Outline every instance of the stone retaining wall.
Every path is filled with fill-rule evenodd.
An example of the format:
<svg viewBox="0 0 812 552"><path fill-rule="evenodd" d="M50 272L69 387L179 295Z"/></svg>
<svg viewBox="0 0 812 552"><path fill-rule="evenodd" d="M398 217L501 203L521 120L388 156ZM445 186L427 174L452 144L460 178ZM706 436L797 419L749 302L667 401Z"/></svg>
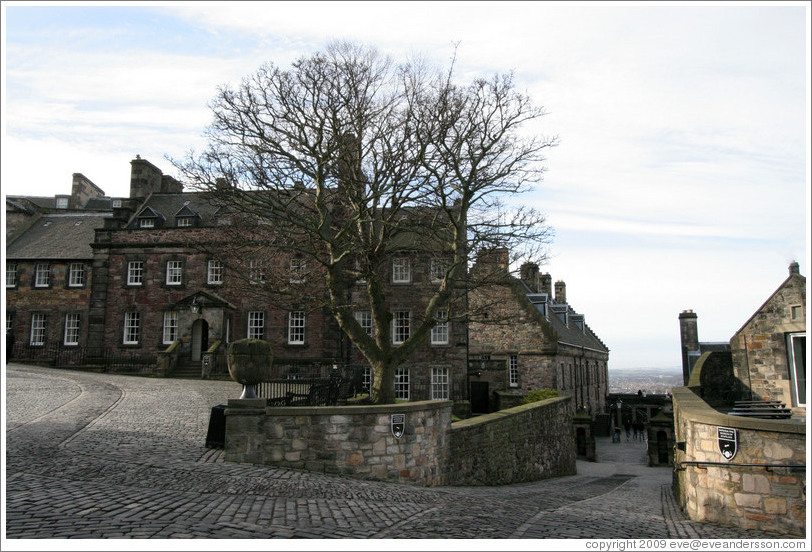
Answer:
<svg viewBox="0 0 812 552"><path fill-rule="evenodd" d="M673 388L675 439L677 443L675 454L674 493L681 507L691 520L721 523L791 535L805 535L806 521L805 469L779 466L806 465L805 428L804 420L753 419L727 415L711 408L689 388ZM731 428L737 431L738 451L732 459L726 460L719 450L718 427ZM683 462L709 462L705 465L695 466ZM768 466L749 466L745 464L756 464Z"/></svg>
<svg viewBox="0 0 812 552"><path fill-rule="evenodd" d="M375 406L300 407L267 407L264 399L231 399L226 409L225 461L260 464L344 475L364 479L431 486L440 485L495 485L537 480L555 476L575 474L575 447L569 397L563 397L529 404L451 424L452 401L425 401ZM404 415L403 433L398 439L393 432L393 415Z"/></svg>

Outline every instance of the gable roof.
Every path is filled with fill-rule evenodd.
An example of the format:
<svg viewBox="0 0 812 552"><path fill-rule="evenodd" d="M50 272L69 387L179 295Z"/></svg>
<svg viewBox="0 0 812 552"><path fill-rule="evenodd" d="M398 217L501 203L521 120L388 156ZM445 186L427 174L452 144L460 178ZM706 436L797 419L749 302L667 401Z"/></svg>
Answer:
<svg viewBox="0 0 812 552"><path fill-rule="evenodd" d="M795 280L797 280L802 290L805 289L806 279L798 270L798 264L794 262L790 266L790 276L782 282L782 283L769 297L748 319L733 335L734 337L741 333L762 310L772 301L775 296L791 283Z"/></svg>
<svg viewBox="0 0 812 552"><path fill-rule="evenodd" d="M33 224L5 247L7 259L31 260L38 259L93 259L93 252L91 246L95 238L95 228L103 228L106 214L87 214L73 213L69 214L49 214L43 215Z"/></svg>

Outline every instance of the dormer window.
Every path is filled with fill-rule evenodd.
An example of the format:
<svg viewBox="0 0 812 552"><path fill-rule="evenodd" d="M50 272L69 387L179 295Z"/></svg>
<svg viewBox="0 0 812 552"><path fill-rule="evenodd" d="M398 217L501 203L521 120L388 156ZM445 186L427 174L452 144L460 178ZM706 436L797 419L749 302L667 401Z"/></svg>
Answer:
<svg viewBox="0 0 812 552"><path fill-rule="evenodd" d="M176 227L195 227L200 217L199 214L192 210L189 206L190 201L186 200L181 209L174 215Z"/></svg>
<svg viewBox="0 0 812 552"><path fill-rule="evenodd" d="M179 227L192 227L193 225L193 217L179 217L177 218L176 219L176 226Z"/></svg>
<svg viewBox="0 0 812 552"><path fill-rule="evenodd" d="M121 208L122 206L122 200L120 199L113 199L112 202L112 207L115 208Z"/></svg>
<svg viewBox="0 0 812 552"><path fill-rule="evenodd" d="M139 228L151 228L162 227L165 221L165 217L150 207L146 207L137 215L137 223Z"/></svg>
<svg viewBox="0 0 812 552"><path fill-rule="evenodd" d="M154 228L155 226L155 219L153 218L142 218L139 222L139 227L142 228Z"/></svg>
<svg viewBox="0 0 812 552"><path fill-rule="evenodd" d="M56 208L59 209L67 209L69 204L69 198L63 197L57 197L56 200Z"/></svg>

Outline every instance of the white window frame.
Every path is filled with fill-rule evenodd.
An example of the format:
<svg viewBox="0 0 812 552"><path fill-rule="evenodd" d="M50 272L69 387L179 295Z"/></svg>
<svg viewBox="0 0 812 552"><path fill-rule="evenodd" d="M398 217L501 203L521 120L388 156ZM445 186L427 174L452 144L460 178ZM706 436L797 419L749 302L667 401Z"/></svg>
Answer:
<svg viewBox="0 0 812 552"><path fill-rule="evenodd" d="M6 331L7 333L12 331L13 323L13 313L7 310L6 313Z"/></svg>
<svg viewBox="0 0 812 552"><path fill-rule="evenodd" d="M802 349L800 351L796 346L796 340L799 340L800 344L806 346L806 332L795 332L787 334L786 338L788 358L788 365L791 383L793 406L806 407L807 400L806 393L806 351ZM797 364L799 361L805 364L799 368ZM803 380L802 382L798 373L803 374Z"/></svg>
<svg viewBox="0 0 812 552"><path fill-rule="evenodd" d="M143 285L144 267L144 261L129 261L127 271L127 285L132 286L139 286Z"/></svg>
<svg viewBox="0 0 812 552"><path fill-rule="evenodd" d="M301 345L305 344L306 315L304 311L290 311L288 318L288 345Z"/></svg>
<svg viewBox="0 0 812 552"><path fill-rule="evenodd" d="M122 200L120 199L113 199L112 202L112 208L121 208L122 206Z"/></svg>
<svg viewBox="0 0 812 552"><path fill-rule="evenodd" d="M30 344L32 346L40 346L45 345L47 317L45 313L33 313L31 319Z"/></svg>
<svg viewBox="0 0 812 552"><path fill-rule="evenodd" d="M7 262L6 265L6 288L13 288L17 286L18 278L18 267L17 263Z"/></svg>
<svg viewBox="0 0 812 552"><path fill-rule="evenodd" d="M448 400L450 387L449 384L449 371L448 367L432 367L431 372L431 400Z"/></svg>
<svg viewBox="0 0 812 552"><path fill-rule="evenodd" d="M211 285L219 285L223 284L223 266L221 261L214 259L208 260L207 269L207 283Z"/></svg>
<svg viewBox="0 0 812 552"><path fill-rule="evenodd" d="M400 284L411 283L411 266L410 259L406 257L399 257L392 260L392 282Z"/></svg>
<svg viewBox="0 0 812 552"><path fill-rule="evenodd" d="M177 339L178 333L178 311L164 311L162 338L162 343L166 345L174 343Z"/></svg>
<svg viewBox="0 0 812 552"><path fill-rule="evenodd" d="M449 265L448 259L436 257L431 259L430 266L430 279L432 283L440 283L444 278L448 269Z"/></svg>
<svg viewBox="0 0 812 552"><path fill-rule="evenodd" d="M399 367L395 369L394 382L393 381L394 389L394 394L396 399L401 399L409 401L410 399L409 374L410 376L409 368L403 367Z"/></svg>
<svg viewBox="0 0 812 552"><path fill-rule="evenodd" d="M65 315L65 324L63 338L63 344L66 346L72 346L79 345L80 323L80 315L77 313L69 313Z"/></svg>
<svg viewBox="0 0 812 552"><path fill-rule="evenodd" d="M367 335L372 335L374 330L374 323L371 311L355 311L355 317L359 324Z"/></svg>
<svg viewBox="0 0 812 552"><path fill-rule="evenodd" d="M128 345L135 345L140 343L140 313L132 311L133 312L126 312L124 316L123 339L123 344Z"/></svg>
<svg viewBox="0 0 812 552"><path fill-rule="evenodd" d="M56 198L56 208L59 209L67 209L69 205L69 198L63 197L58 197L60 198Z"/></svg>
<svg viewBox="0 0 812 552"><path fill-rule="evenodd" d="M431 330L431 345L447 345L449 342L449 330L448 313L447 309L438 309L436 312L435 317L438 321L435 326Z"/></svg>
<svg viewBox="0 0 812 552"><path fill-rule="evenodd" d="M155 226L155 219L150 217L151 218L143 218L139 220L139 227L142 228L154 228Z"/></svg>
<svg viewBox="0 0 812 552"><path fill-rule="evenodd" d="M371 366L364 366L362 373L362 386L371 392L373 380L374 380L374 375Z"/></svg>
<svg viewBox="0 0 812 552"><path fill-rule="evenodd" d="M246 335L248 339L264 339L264 329L265 313L262 311L249 311L248 316L247 333Z"/></svg>
<svg viewBox="0 0 812 552"><path fill-rule="evenodd" d="M249 279L251 284L260 284L265 282L265 277L262 260L255 259L253 260L249 260Z"/></svg>
<svg viewBox="0 0 812 552"><path fill-rule="evenodd" d="M186 216L182 217L177 217L176 220L176 227L192 227L193 225L193 217L189 216Z"/></svg>
<svg viewBox="0 0 812 552"><path fill-rule="evenodd" d="M51 266L47 263L37 263L35 269L35 288L45 288L50 287L51 279Z"/></svg>
<svg viewBox="0 0 812 552"><path fill-rule="evenodd" d="M410 337L411 311L405 310L398 310L393 312L392 325L392 343L398 345L402 344Z"/></svg>
<svg viewBox="0 0 812 552"><path fill-rule="evenodd" d="M510 354L508 361L509 383L509 387L518 387L519 383L518 364L518 355L514 354Z"/></svg>
<svg viewBox="0 0 812 552"><path fill-rule="evenodd" d="M168 260L166 266L166 285L177 286L182 285L183 271L183 261L175 260Z"/></svg>
<svg viewBox="0 0 812 552"><path fill-rule="evenodd" d="M70 264L69 271L69 278L68 287L84 287L85 283L85 264L80 262L75 262Z"/></svg>
<svg viewBox="0 0 812 552"><path fill-rule="evenodd" d="M305 272L306 274L306 261L303 259L299 259L295 258L290 260L290 274L289 283L294 284L298 284L305 283L306 279Z"/></svg>

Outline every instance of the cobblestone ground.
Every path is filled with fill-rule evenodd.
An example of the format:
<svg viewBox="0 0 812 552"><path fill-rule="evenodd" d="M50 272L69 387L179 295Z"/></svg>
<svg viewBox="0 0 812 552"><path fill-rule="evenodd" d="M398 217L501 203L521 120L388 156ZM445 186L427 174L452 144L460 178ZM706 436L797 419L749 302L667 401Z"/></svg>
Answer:
<svg viewBox="0 0 812 552"><path fill-rule="evenodd" d="M239 386L232 382L156 379L52 369L10 364L6 372L6 539L81 538L256 538L449 539L776 538L768 533L684 520L670 492L671 470L646 467L643 442L617 443L598 440L599 463L578 462L578 475L525 484L496 487L453 487L427 488L356 480L297 471L223 462L221 451L204 448L211 407L239 395Z"/></svg>

